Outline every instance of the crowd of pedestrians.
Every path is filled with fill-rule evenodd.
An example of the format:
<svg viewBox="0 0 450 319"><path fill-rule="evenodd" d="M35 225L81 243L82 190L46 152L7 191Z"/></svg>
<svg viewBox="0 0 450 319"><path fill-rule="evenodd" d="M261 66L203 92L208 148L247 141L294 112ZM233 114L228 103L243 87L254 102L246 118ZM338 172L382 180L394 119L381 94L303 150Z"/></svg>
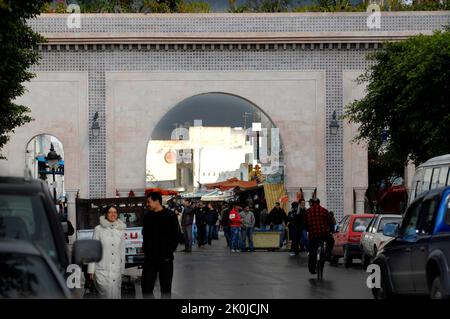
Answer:
<svg viewBox="0 0 450 319"><path fill-rule="evenodd" d="M292 203L290 211L286 213L278 201L269 213L265 201L253 201L250 197L243 202L223 203L219 206L215 203L196 202L188 198L184 199L181 207L169 209L162 205L162 196L158 193L149 193L147 197L146 210L144 217L142 233L143 237L143 250L145 257L142 276L142 290L144 298L154 298L153 292L156 280L159 275L161 294L162 298L170 298L173 273L173 264L174 254L179 244L184 244L184 252L190 253L194 244L200 248L211 244L219 235L219 228L222 228L228 247L232 253L255 250L253 236L255 231L272 231L280 233L279 247L290 244L289 255L295 256L302 252L307 252L309 257L309 271L314 275L317 249L320 240L326 242L327 258L331 255L334 242L332 235L336 222L333 214L320 205L320 200L316 198L310 200L308 210L304 198ZM104 215L100 217L100 224L94 229L94 238L102 242L104 256L100 262L89 264L88 271L90 279L95 285L101 297L108 298L120 298L121 277L124 272L125 265L124 233L126 226L118 217L117 207L110 206L105 208Z"/></svg>
<svg viewBox="0 0 450 319"><path fill-rule="evenodd" d="M184 238L184 243L185 247L184 252L192 252L192 246L196 244L200 247L204 247L206 245L211 245L213 239L218 239L219 225L219 213L214 204L212 203L205 204L204 202L196 202L187 198L183 200L183 205L181 209L175 209L180 222Z"/></svg>

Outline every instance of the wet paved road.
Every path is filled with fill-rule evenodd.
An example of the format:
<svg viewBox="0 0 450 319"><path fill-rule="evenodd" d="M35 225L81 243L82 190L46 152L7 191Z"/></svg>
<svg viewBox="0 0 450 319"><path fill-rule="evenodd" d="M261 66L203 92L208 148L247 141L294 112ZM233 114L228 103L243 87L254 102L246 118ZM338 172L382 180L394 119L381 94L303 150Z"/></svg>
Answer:
<svg viewBox="0 0 450 319"><path fill-rule="evenodd" d="M306 253L292 258L286 251L267 252L262 250L251 253L231 253L226 247L225 241L222 237L219 241L213 241L212 246L201 248L194 247L191 254L176 252L174 265L173 298L188 299L204 298L209 299L222 299L231 298L236 299L261 298L280 299L289 298L293 299L306 298L331 298L372 299L371 291L366 286L367 273L360 267L359 260L355 261L353 266L347 269L341 264L337 267L330 267L327 262L324 272L324 278L323 282L318 282L315 275L308 274L307 265L307 258ZM136 268L126 270L135 284L137 293L136 297L141 299L139 280L141 270ZM155 288L155 295L159 299L159 284ZM179 250L184 249L180 245Z"/></svg>

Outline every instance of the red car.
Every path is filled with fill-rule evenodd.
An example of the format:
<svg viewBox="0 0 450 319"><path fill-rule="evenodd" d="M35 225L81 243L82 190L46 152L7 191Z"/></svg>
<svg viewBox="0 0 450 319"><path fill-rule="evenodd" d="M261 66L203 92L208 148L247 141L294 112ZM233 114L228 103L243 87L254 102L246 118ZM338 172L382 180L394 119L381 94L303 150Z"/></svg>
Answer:
<svg viewBox="0 0 450 319"><path fill-rule="evenodd" d="M354 258L361 259L361 252L362 254L360 243L362 234L371 220L376 215L370 214L353 214L351 215L346 215L341 221L338 226L337 232L333 234L335 242L332 253L331 263L335 265L337 264L340 257L344 257L344 266L348 267L351 265Z"/></svg>

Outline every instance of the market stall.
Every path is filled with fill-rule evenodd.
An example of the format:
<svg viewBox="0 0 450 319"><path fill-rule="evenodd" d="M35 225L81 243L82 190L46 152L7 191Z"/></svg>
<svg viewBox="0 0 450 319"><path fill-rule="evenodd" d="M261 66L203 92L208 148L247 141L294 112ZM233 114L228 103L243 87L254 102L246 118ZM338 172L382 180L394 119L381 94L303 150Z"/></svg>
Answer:
<svg viewBox="0 0 450 319"><path fill-rule="evenodd" d="M207 193L201 197L201 201L211 201L218 202L223 201L221 202L226 202L230 201L234 199L234 192L231 190L225 191L221 191L220 189L216 189Z"/></svg>

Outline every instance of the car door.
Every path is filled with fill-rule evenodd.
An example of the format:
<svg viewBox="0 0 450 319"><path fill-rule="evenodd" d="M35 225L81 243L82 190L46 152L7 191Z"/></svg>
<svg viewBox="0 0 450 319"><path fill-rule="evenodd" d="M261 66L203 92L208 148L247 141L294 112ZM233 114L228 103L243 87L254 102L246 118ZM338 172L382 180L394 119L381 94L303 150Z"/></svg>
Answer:
<svg viewBox="0 0 450 319"><path fill-rule="evenodd" d="M424 199L418 221L417 234L417 239L412 245L412 268L414 288L417 293L428 293L428 288L426 274L426 268L427 258L429 254L429 246L434 226L435 217L440 201L439 195L435 195Z"/></svg>
<svg viewBox="0 0 450 319"><path fill-rule="evenodd" d="M348 226L349 215L346 215L341 221L340 225L339 226L338 232L334 234L335 244L333 250L333 255L343 256L343 235L346 230Z"/></svg>
<svg viewBox="0 0 450 319"><path fill-rule="evenodd" d="M418 219L421 207L421 200L419 199L410 205L405 214L405 217L400 228L398 237L388 247L385 252L388 258L388 263L394 290L399 293L410 293L414 291L414 288L412 276L412 259L411 254L413 245L417 236L416 232Z"/></svg>
<svg viewBox="0 0 450 319"><path fill-rule="evenodd" d="M372 257L373 253L372 245L374 234L374 227L377 223L378 218L374 217L370 222L367 228L366 232L363 233L361 239L361 245L363 249L364 252Z"/></svg>

